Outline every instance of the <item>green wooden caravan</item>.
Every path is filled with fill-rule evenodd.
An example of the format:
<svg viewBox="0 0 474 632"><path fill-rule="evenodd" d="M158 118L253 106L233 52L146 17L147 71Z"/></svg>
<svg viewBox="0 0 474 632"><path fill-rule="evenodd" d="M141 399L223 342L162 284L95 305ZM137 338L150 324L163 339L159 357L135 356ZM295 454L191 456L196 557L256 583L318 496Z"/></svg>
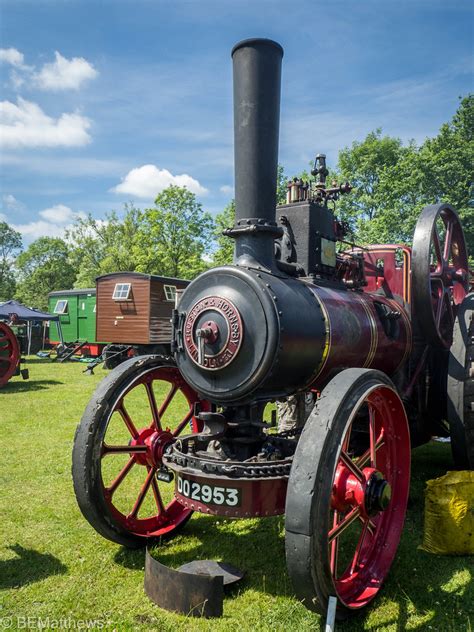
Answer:
<svg viewBox="0 0 474 632"><path fill-rule="evenodd" d="M96 288L89 288L85 289L78 289L49 292L48 299L49 312L59 315L63 339L65 343L80 341L96 344ZM57 323L51 322L49 336L50 342L55 343L60 342L60 335L58 330Z"/></svg>

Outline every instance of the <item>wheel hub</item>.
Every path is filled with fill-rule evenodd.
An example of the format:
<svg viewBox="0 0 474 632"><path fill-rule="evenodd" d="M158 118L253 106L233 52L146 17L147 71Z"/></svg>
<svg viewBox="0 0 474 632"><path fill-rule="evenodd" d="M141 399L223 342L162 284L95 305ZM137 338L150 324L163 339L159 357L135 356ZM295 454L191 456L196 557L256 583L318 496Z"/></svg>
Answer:
<svg viewBox="0 0 474 632"><path fill-rule="evenodd" d="M365 490L365 502L364 502L367 515L372 516L388 508L391 498L392 491L389 483L384 478L380 472L374 472L368 481Z"/></svg>
<svg viewBox="0 0 474 632"><path fill-rule="evenodd" d="M387 509L390 503L392 491L389 483L384 477L382 473L373 468L367 467L362 470L363 480L361 480L352 473L349 468L343 465L339 465L335 476L331 504L332 508L344 513L353 507L360 507L361 515L366 517L373 516Z"/></svg>
<svg viewBox="0 0 474 632"><path fill-rule="evenodd" d="M134 456L136 463L145 466L157 467L161 466L164 451L167 445L174 440L172 433L168 430L157 431L153 428L146 428L139 431L138 436L130 441L130 446L146 446L146 451L138 453L129 453Z"/></svg>

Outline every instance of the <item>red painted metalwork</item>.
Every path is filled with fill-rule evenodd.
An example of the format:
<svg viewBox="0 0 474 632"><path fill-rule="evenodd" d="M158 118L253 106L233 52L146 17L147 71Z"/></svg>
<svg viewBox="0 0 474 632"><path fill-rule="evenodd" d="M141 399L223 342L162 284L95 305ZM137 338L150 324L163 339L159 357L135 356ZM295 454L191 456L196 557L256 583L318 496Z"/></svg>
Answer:
<svg viewBox="0 0 474 632"><path fill-rule="evenodd" d="M382 290L388 296L398 296L402 298L405 304L411 303L411 278L410 274L411 266L411 248L400 244L398 245L369 245L364 250L356 248L353 250L362 254L364 261L364 268L367 284L363 291L370 292L374 292Z"/></svg>
<svg viewBox="0 0 474 632"><path fill-rule="evenodd" d="M4 386L12 376L16 374L18 370L20 362L20 350L17 338L11 328L6 323L0 322L0 387Z"/></svg>
<svg viewBox="0 0 474 632"><path fill-rule="evenodd" d="M162 457L166 446L182 433L196 432L200 430L199 422L194 418L194 405L200 401L198 396L184 381L175 367L159 367L142 374L119 398L110 414L108 432L112 423L124 424L130 435L130 441L124 445L110 445L103 441L100 447L102 459L117 454L128 454L129 459L111 482L102 486L103 496L115 520L132 534L145 537L156 537L170 533L189 517L192 510L173 499L165 506L160 489L161 482L157 480L156 475L162 463ZM135 499L127 514L120 511L114 503L114 495L118 488L125 483L130 472L136 465L144 469L144 482L135 489ZM145 388L151 420L150 424L140 429L123 403L125 399L133 390L143 386ZM172 428L162 426L161 420L171 403L178 393L184 395L189 406L187 414ZM143 518L138 517L145 498L151 489L156 506L156 514ZM168 382L170 387L162 402L157 402L153 385L155 381ZM202 409L206 410L206 403L201 401ZM113 416L113 412L118 412L120 416Z"/></svg>
<svg viewBox="0 0 474 632"><path fill-rule="evenodd" d="M213 476L192 471L180 470L174 466L173 468L176 473L175 498L186 508L204 513L223 516L244 518L249 517L263 517L283 514L285 510L286 493L288 481L288 477L259 478L248 480L241 478L233 478L222 476ZM212 488L237 490L241 501L238 506L231 506L224 504L218 504L210 502L205 503L180 493L178 485L179 477L183 480L194 482L201 488L205 486Z"/></svg>
<svg viewBox="0 0 474 632"><path fill-rule="evenodd" d="M312 379L311 386L316 387L323 385L343 366L347 368L354 367L375 368L383 371L390 376L404 363L410 352L412 344L412 331L409 316L403 307L396 301L381 295L345 291L312 285L307 285L319 301L326 320L326 341L322 360ZM394 321L393 335L387 332L382 321L381 310L399 315Z"/></svg>
<svg viewBox="0 0 474 632"><path fill-rule="evenodd" d="M404 409L400 399L390 386L378 385L368 390L353 409L341 446L338 462L333 479L327 538L332 576L336 595L345 606L355 609L362 608L376 596L390 567L396 552L403 527L409 490L410 470L410 443L408 425ZM363 408L368 412L369 445L363 453L356 456L352 453L353 440L352 431L353 421ZM345 554L343 568L339 562L342 535L355 525L360 527L345 546Z"/></svg>

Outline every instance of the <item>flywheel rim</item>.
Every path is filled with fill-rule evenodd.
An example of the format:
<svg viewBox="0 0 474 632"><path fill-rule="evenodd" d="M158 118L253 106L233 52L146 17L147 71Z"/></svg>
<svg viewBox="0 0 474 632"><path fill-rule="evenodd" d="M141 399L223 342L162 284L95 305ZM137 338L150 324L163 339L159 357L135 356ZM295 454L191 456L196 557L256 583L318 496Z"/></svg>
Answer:
<svg viewBox="0 0 474 632"><path fill-rule="evenodd" d="M440 347L449 348L452 342L452 334L457 308L464 298L468 290L468 260L465 239L459 218L455 210L449 204L438 204L425 207L418 220L414 233L412 253L412 302L415 318L421 334L428 343ZM444 235L440 235L437 225L441 219L444 226Z"/></svg>

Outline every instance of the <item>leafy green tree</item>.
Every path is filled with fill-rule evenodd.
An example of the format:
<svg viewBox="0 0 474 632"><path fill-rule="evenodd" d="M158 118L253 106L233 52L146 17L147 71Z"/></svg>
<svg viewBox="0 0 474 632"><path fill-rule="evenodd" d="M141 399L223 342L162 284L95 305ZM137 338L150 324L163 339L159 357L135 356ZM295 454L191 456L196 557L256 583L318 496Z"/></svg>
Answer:
<svg viewBox="0 0 474 632"><path fill-rule="evenodd" d="M340 218L348 222L359 240L367 242L380 240L378 235L380 226L384 221L380 219L386 207L386 194L387 174L397 165L403 151L401 140L387 136L382 136L381 129L369 133L363 141L355 141L351 147L339 151L338 173L340 180L347 180L353 185L354 189L352 193L341 197L337 207L337 213Z"/></svg>
<svg viewBox="0 0 474 632"><path fill-rule="evenodd" d="M215 217L215 227L214 236L217 247L213 255L213 265L224 265L231 264L233 260L234 246L234 241L233 239L222 234L224 230L234 226L235 220L235 202L233 199L224 209L222 212Z"/></svg>
<svg viewBox="0 0 474 632"><path fill-rule="evenodd" d="M13 268L13 259L22 246L22 240L21 235L5 222L1 220L0 225L0 301L10 300L14 295L16 284Z"/></svg>
<svg viewBox="0 0 474 632"><path fill-rule="evenodd" d="M18 300L30 306L42 309L47 309L47 294L52 291L72 288L76 276L75 269L69 259L69 249L65 241L59 238L41 237L30 244L28 248L18 256L16 262L19 278L15 295Z"/></svg>
<svg viewBox="0 0 474 632"><path fill-rule="evenodd" d="M469 206L470 188L474 180L474 94L469 94L460 100L460 104L451 122L444 124L436 137L426 140L420 150L420 159L424 173L423 187L425 195L433 202L449 202L457 211L461 218L470 254L474 257L474 210Z"/></svg>
<svg viewBox="0 0 474 632"><path fill-rule="evenodd" d="M210 214L203 211L201 204L197 202L195 195L186 188L171 185L157 196L154 207L146 209L140 214L140 225L137 233L138 243L134 250L137 262L136 270L144 272L153 272L168 276L191 279L208 267L205 257L209 258L212 246L214 223Z"/></svg>
<svg viewBox="0 0 474 632"><path fill-rule="evenodd" d="M436 137L427 139L419 148L413 141L404 147L399 139L381 135L380 129L370 133L363 142L354 142L350 148L343 149L339 155L339 177L350 181L355 188L353 192L339 201L337 211L339 216L349 222L354 231L356 239L363 243L384 243L403 242L411 244L415 225L424 206L438 202L450 202L460 214L470 253L474 253L474 214L469 206L469 187L474 177L472 171L474 160L474 95L469 95L461 100L460 105L451 122L443 125Z"/></svg>
<svg viewBox="0 0 474 632"><path fill-rule="evenodd" d="M142 219L140 209L126 205L123 220L114 212L107 215L104 221L93 218L89 213L87 218L77 220L74 226L67 232L67 238L71 245L70 259L77 271L74 287L94 287L96 277L102 274L119 271L135 271L138 265L137 256L139 249L139 232Z"/></svg>

